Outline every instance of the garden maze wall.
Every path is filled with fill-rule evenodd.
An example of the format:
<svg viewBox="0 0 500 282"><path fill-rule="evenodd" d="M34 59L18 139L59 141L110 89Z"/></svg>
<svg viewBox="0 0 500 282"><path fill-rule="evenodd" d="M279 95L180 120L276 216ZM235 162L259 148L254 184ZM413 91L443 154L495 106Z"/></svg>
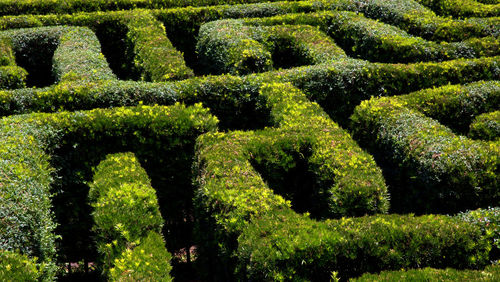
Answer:
<svg viewBox="0 0 500 282"><path fill-rule="evenodd" d="M44 280L248 281L299 280L303 281L405 279L500 280L500 2L496 0L326 0L304 1L212 0L24 1L0 0L0 273L0 280L22 281Z"/></svg>

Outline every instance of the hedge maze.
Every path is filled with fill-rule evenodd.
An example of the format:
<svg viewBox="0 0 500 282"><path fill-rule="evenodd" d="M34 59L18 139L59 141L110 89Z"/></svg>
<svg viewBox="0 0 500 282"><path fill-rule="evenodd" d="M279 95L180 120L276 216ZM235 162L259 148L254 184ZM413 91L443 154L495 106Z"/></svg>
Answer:
<svg viewBox="0 0 500 282"><path fill-rule="evenodd" d="M219 0L20 1L0 0L0 281L103 281L272 281L485 280L500 281L500 2L496 0L326 0L304 1Z"/></svg>

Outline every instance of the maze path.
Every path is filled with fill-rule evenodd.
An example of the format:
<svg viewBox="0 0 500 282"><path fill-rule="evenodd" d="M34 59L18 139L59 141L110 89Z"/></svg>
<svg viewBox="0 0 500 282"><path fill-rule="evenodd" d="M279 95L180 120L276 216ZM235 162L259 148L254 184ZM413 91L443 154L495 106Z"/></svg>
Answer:
<svg viewBox="0 0 500 282"><path fill-rule="evenodd" d="M492 247L492 227L466 224L458 217L436 216L362 215L388 212L388 192L393 194L391 209L397 211L408 200L407 211L420 213L451 212L497 204L498 142L472 140L456 136L452 119L452 131L432 120L430 139L451 140L458 146L469 145L477 149L478 163L466 161L460 174L450 168L450 181L424 175L420 170L431 171L444 156L413 155L416 173L395 176L430 186L446 183L453 190L440 188L453 196L447 205L432 202L428 206L412 207L416 199L395 183L377 154L384 151L371 139L393 131L384 124L370 134L349 121L361 122L360 108L378 100L385 107L406 99L402 108L416 113L405 129L428 123L433 110L421 107L420 95L441 90L424 90L415 94L370 100L354 107L373 96L391 96L448 84L500 79L498 31L499 17L493 12L441 17L443 10L432 11L413 1L302 1L210 6L215 1L197 1L198 7L167 9L172 1L121 1L109 5L103 2L68 1L66 6L44 6L43 0L17 6L7 0L0 3L0 13L20 15L1 17L5 70L0 100L3 128L1 195L0 210L8 219L1 222L7 231L0 234L1 249L19 250L44 262L41 276L54 276L55 230L64 237L57 247L60 262L95 259L91 245L89 211L84 202L94 166L109 153L133 150L152 179L165 223L163 231L169 251L191 250L194 243L199 247L200 279L328 279L333 271L343 278L386 269L428 266L478 268L499 257ZM474 117L495 121L495 112L479 116L483 112L498 111L495 82L487 82L470 97L486 99L484 103L460 102L476 112L464 112L458 127L467 127ZM141 104L171 105L178 101L188 104L201 103L221 121L216 133L216 119L203 108L134 106ZM366 154L348 134L349 127L356 139L376 157ZM124 273L139 273L140 269L126 263L122 265ZM173 256L173 276L179 273L180 258ZM448 115L448 121L458 111L444 102ZM471 186L476 197L464 205L460 198L470 198ZM128 248L129 255L143 251L140 246ZM30 199L42 199L43 204L35 209ZM68 240L72 228L83 234ZM80 111L118 106L133 106L117 109ZM229 73L238 74L198 77L202 74ZM39 156L34 163L26 160L25 155ZM32 112L53 112L63 110L76 112L37 114ZM121 9L146 8L150 10L107 11ZM206 131L214 132L199 137L195 148L193 140ZM196 149L196 169L190 170ZM333 220L344 215L362 217ZM37 45L43 55L35 59ZM234 4L240 1L224 1L216 4ZM395 165L406 162L393 157ZM21 190L30 196L20 199ZM28 226L28 233L18 226ZM27 12L43 15L21 15ZM51 200L49 193L58 192ZM297 214L310 211L310 216Z"/></svg>

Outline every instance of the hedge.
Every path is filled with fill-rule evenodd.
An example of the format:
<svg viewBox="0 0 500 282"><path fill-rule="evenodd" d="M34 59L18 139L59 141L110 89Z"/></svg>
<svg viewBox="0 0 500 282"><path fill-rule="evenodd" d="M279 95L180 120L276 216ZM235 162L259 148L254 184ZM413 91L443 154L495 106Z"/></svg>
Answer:
<svg viewBox="0 0 500 282"><path fill-rule="evenodd" d="M251 113L254 117L265 117L266 112L256 106L258 102L258 88L261 83L274 81L289 82L303 91L310 99L319 103L327 113L342 125L346 125L355 106L372 95L376 96L395 95L420 89L451 83L465 83L483 79L498 79L500 75L498 65L499 57L477 59L447 61L442 63L392 64L369 63L365 61L349 59L318 65L295 68L239 77L229 76L217 76L199 77L172 83L152 83L121 81L106 81L79 85L66 83L43 89L22 89L11 91L0 91L0 115L5 115L38 111L54 111L58 109L75 110L114 106L133 105L141 101L147 104L171 104L178 100L191 104L201 101L208 107L212 109L217 116L222 117L221 124L222 128L261 128L267 124L259 119L249 119L247 114Z"/></svg>
<svg viewBox="0 0 500 282"><path fill-rule="evenodd" d="M41 274L40 270L36 264L36 259L31 259L24 255L14 252L0 250L0 279L3 281L15 282L16 281L39 281Z"/></svg>
<svg viewBox="0 0 500 282"><path fill-rule="evenodd" d="M253 27L244 25L243 20L219 20L202 25L198 36L197 49L201 63L205 65L206 71L210 73L220 73L229 72L235 74L246 74L254 72L261 72L271 70L273 66L277 68L282 66L287 67L310 64L317 64L346 57L345 52L335 44L333 40L314 27L297 25L261 26ZM293 56L296 62L290 63Z"/></svg>
<svg viewBox="0 0 500 282"><path fill-rule="evenodd" d="M496 17L486 18L470 18L461 20L453 19L449 17L441 17L415 1L411 0L404 0L395 2L390 0L330 0L326 0L324 5L329 5L333 9L337 9L346 10L363 13L365 17L376 19L389 24L394 25L412 34L417 35L429 40L438 41L458 41L474 37L493 36L498 36L498 26L500 18Z"/></svg>
<svg viewBox="0 0 500 282"><path fill-rule="evenodd" d="M458 270L449 268L443 269L426 268L395 271L384 271L379 274L365 274L358 278L350 280L355 282L366 281L440 281L498 281L500 278L500 266L497 265L487 266L484 270Z"/></svg>
<svg viewBox="0 0 500 282"><path fill-rule="evenodd" d="M492 244L492 249L490 252L490 259L494 264L495 260L500 260L500 207L489 207L491 208L480 209L464 212L459 213L453 217L455 217L461 220L469 223L475 225L480 228L484 236L490 240Z"/></svg>
<svg viewBox="0 0 500 282"><path fill-rule="evenodd" d="M25 82L27 74L23 68L17 66L16 63L11 39L7 37L1 36L0 39L0 89L12 89L21 88L25 87Z"/></svg>
<svg viewBox="0 0 500 282"><path fill-rule="evenodd" d="M158 21L148 12L143 11L134 13L133 18L127 22L127 38L133 46L133 59L135 67L140 75L141 80L151 81L155 82L182 79L184 79L194 75L193 71L186 66L182 54L174 48L172 44L165 34L165 29L162 23Z"/></svg>
<svg viewBox="0 0 500 282"><path fill-rule="evenodd" d="M349 54L373 61L384 62L398 62L437 61L461 58L477 57L485 54L498 55L499 40L493 37L453 43L438 43L425 40L419 37L414 37L394 26L382 23L351 12L326 11L322 12L303 14L289 14L266 18L250 19L243 19L247 24L256 25L299 24L304 24L316 26L329 35Z"/></svg>
<svg viewBox="0 0 500 282"><path fill-rule="evenodd" d="M97 235L97 247L101 256L103 270L113 280L141 279L152 280L172 280L169 274L171 267L169 263L171 256L166 249L161 233L163 225L163 220L161 216L155 190L151 186L151 182L146 173L133 153L122 153L107 156L96 168L93 182L90 186L89 196L93 209L93 217L95 224L93 230Z"/></svg>
<svg viewBox="0 0 500 282"><path fill-rule="evenodd" d="M82 82L98 80L103 80L116 79L101 51L100 43L94 33L89 28L75 27L62 27L62 33L57 47L54 53L53 62L52 66L56 82L68 80L83 80Z"/></svg>
<svg viewBox="0 0 500 282"><path fill-rule="evenodd" d="M488 262L488 253L491 246L488 240L484 238L478 228L466 222L440 215L426 215L417 217L412 215L378 215L317 222L304 215L299 215L289 210L271 212L256 218L246 226L238 240L238 277L250 280L289 280L328 281L335 271L341 279L359 276L363 273L406 268L434 267L439 268L449 267L458 268L483 268Z"/></svg>
<svg viewBox="0 0 500 282"><path fill-rule="evenodd" d="M32 0L25 2L17 2L13 0L2 0L0 3L0 15L25 14L50 14L54 13L61 14L78 12L83 11L96 11L119 10L141 8L164 8L190 6L202 6L228 4L250 3L263 2L263 0L184 0L180 2L176 0L114 0L116 1L100 0L89 1L83 0L71 0L63 2L42 0Z"/></svg>
<svg viewBox="0 0 500 282"><path fill-rule="evenodd" d="M499 141L500 135L500 111L492 111L494 112L487 113L477 116L474 120L470 125L469 137L474 139L493 140Z"/></svg>
<svg viewBox="0 0 500 282"><path fill-rule="evenodd" d="M490 17L494 16L496 17L500 16L500 3L491 4L487 5L473 0L415 0L418 2L427 7L428 7L440 15L446 16L450 16L462 18L469 17Z"/></svg>
<svg viewBox="0 0 500 282"><path fill-rule="evenodd" d="M256 72L268 71L272 69L271 53L259 42L253 39L248 29L243 27L243 23L230 21L208 22L200 28L197 45L197 51L200 55L201 64L204 64L208 71L214 74L226 73L230 72L234 74L246 74Z"/></svg>
<svg viewBox="0 0 500 282"><path fill-rule="evenodd" d="M477 84L472 84L458 92L440 89L413 93L407 95L391 97L373 98L360 104L351 118L354 137L370 150L384 170L385 176L393 188L390 192L394 204L398 206L396 210L404 212L410 203L419 212L455 212L464 208L474 208L497 204L500 196L498 189L498 173L500 148L498 142L475 141L456 134L439 122L424 115L423 113L443 111L436 116L446 115L446 106L462 109L460 105L469 105L473 103L485 104L484 108L496 107L500 92L498 82L481 82ZM481 95L474 95L475 90L484 91ZM479 96L484 98L479 103L474 100ZM485 84L494 87L481 87Z"/></svg>
<svg viewBox="0 0 500 282"><path fill-rule="evenodd" d="M161 172L150 170L157 174L165 173L165 169L181 170L185 173L171 172L177 177L188 183L190 182L189 166L182 162L191 163L192 154L186 149L192 146L195 137L205 131L215 130L217 120L199 105L187 108L180 104L169 107L153 106L141 106L128 108L100 109L84 112L62 112L54 114L33 114L5 117L0 122L0 134L3 141L0 147L0 165L4 173L0 177L0 206L5 207L0 210L3 219L0 223L0 246L2 250L18 250L27 255L39 257L40 263L44 264L44 275L50 279L54 274L55 239L59 236L54 233L55 226L53 211L57 215L63 212L64 218L58 217L57 233L63 236L59 244L59 259L80 259L84 256L91 256L90 251L82 250L81 244L89 244L91 220L85 216L90 213L84 206L80 194L86 195L87 187L85 183L89 180L91 167L96 165L103 155L121 148L131 150L148 160L148 166L159 168ZM177 160L169 165L154 160L165 152ZM51 204L49 187L63 191L54 197ZM53 167L66 176L52 178L54 171ZM185 184L170 182L171 187L181 188ZM78 221L78 226L69 223L74 220ZM102 145L98 147L87 145L97 143ZM181 201L172 208L179 209ZM172 220L176 215L174 209ZM65 187L73 188L67 191ZM175 241L171 244L181 244Z"/></svg>
<svg viewBox="0 0 500 282"><path fill-rule="evenodd" d="M234 243L235 237L249 221L251 215L261 214L277 208L287 208L291 205L299 212L310 212L316 218L338 217L344 215L355 216L385 212L389 209L385 184L379 170L369 155L362 151L346 132L332 122L316 103L312 103L299 91L288 84L264 84L259 92L271 112L271 118L276 127L258 131L205 134L198 139L197 144L196 170L198 174L197 182L196 204L199 215L201 240L200 252L206 254L208 272L227 272L233 263L231 255L235 248Z"/></svg>

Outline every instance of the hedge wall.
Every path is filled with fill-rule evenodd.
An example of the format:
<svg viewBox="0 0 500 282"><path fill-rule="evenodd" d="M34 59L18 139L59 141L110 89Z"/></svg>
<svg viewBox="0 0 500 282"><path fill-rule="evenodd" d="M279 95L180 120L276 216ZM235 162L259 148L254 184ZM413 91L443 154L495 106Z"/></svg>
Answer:
<svg viewBox="0 0 500 282"><path fill-rule="evenodd" d="M494 112L487 113L477 116L474 120L470 125L469 137L474 138L472 139L494 140L498 141L500 137L500 111L492 111Z"/></svg>
<svg viewBox="0 0 500 282"><path fill-rule="evenodd" d="M96 168L93 182L90 186L89 196L93 209L93 217L95 224L93 230L97 235L97 247L101 256L102 266L103 271L108 274L111 280L154 280L171 281L172 279L169 274L171 267L169 263L171 256L165 248L165 243L161 234L163 223L155 190L151 186L151 181L133 153L122 153L107 156Z"/></svg>
<svg viewBox="0 0 500 282"><path fill-rule="evenodd" d="M391 271L384 271L379 274L365 274L358 278L351 280L356 282L365 281L409 281L466 281L498 281L500 278L500 266L496 265L486 267L484 270L458 270L449 268L443 269L426 268L409 270Z"/></svg>
<svg viewBox="0 0 500 282"><path fill-rule="evenodd" d="M18 281L27 281L31 282L38 281L41 275L41 273L36 263L36 259L30 258L25 255L19 254L19 253L2 250L0 250L0 279L3 281L7 281L11 282Z"/></svg>
<svg viewBox="0 0 500 282"><path fill-rule="evenodd" d="M418 2L427 7L428 7L440 15L446 16L450 16L462 18L469 17L496 17L500 16L500 3L489 4L485 4L472 0L415 0Z"/></svg>
<svg viewBox="0 0 500 282"><path fill-rule="evenodd" d="M482 104L482 107L472 108L479 110L497 107L500 89L498 81L476 83L461 87L461 91L447 91L448 86L439 89L417 92L402 96L375 98L363 102L357 107L351 119L354 137L370 150L384 169L385 177L392 183L393 187L402 187L390 191L396 211L405 212L405 207L410 204L420 212L455 212L465 208L474 208L497 204L500 196L498 188L498 176L500 148L498 142L475 141L456 134L439 122L424 115L423 113L436 117L447 115L447 106L453 111L454 106L460 109L472 103ZM483 99L475 100L479 95ZM475 95L476 90L481 94Z"/></svg>
<svg viewBox="0 0 500 282"><path fill-rule="evenodd" d="M86 197L88 189L85 183L91 175L91 170L109 151L132 149L143 158L148 160L148 166L160 168L160 172L151 169L154 178L168 170L177 177L170 184L174 189L190 183L189 167L193 153L187 149L193 146L194 138L205 131L215 130L217 120L199 105L187 108L179 104L170 107L148 106L108 109L100 109L84 112L64 112L53 114L34 114L5 117L0 122L0 132L3 141L0 147L0 164L4 173L0 176L1 183L0 192L0 211L4 220L0 223L0 245L3 250L19 250L24 254L38 257L44 266L44 274L49 280L54 274L55 238L56 240L54 212L58 220L57 233L63 236L59 244L59 259L70 261L80 260L84 256L92 256L91 251L84 248L91 245L89 233L91 222L87 217L90 213L82 199ZM163 164L155 160L163 151L177 159L169 164ZM173 219L184 202L180 201L175 205L171 205ZM52 178L54 171L53 167L66 176ZM51 200L50 194L53 189L60 192ZM172 242L173 248L182 243L181 239ZM185 173L171 172L177 168ZM78 226L68 223L74 221L79 222ZM174 191L170 191L170 195L180 195ZM97 143L102 146L97 147L89 145ZM169 191L165 191L160 196L168 195ZM64 187L73 187L69 191Z"/></svg>
<svg viewBox="0 0 500 282"><path fill-rule="evenodd" d="M341 279L359 276L363 273L406 268L434 267L475 268L484 267L489 261L488 253L491 246L488 240L484 238L478 228L466 222L440 215L428 215L416 217L412 215L379 215L355 218L347 218L317 222L304 215L299 215L288 210L270 212L253 220L251 224L247 225L238 239L238 274L248 280L301 280L324 281L329 280L335 271Z"/></svg>

